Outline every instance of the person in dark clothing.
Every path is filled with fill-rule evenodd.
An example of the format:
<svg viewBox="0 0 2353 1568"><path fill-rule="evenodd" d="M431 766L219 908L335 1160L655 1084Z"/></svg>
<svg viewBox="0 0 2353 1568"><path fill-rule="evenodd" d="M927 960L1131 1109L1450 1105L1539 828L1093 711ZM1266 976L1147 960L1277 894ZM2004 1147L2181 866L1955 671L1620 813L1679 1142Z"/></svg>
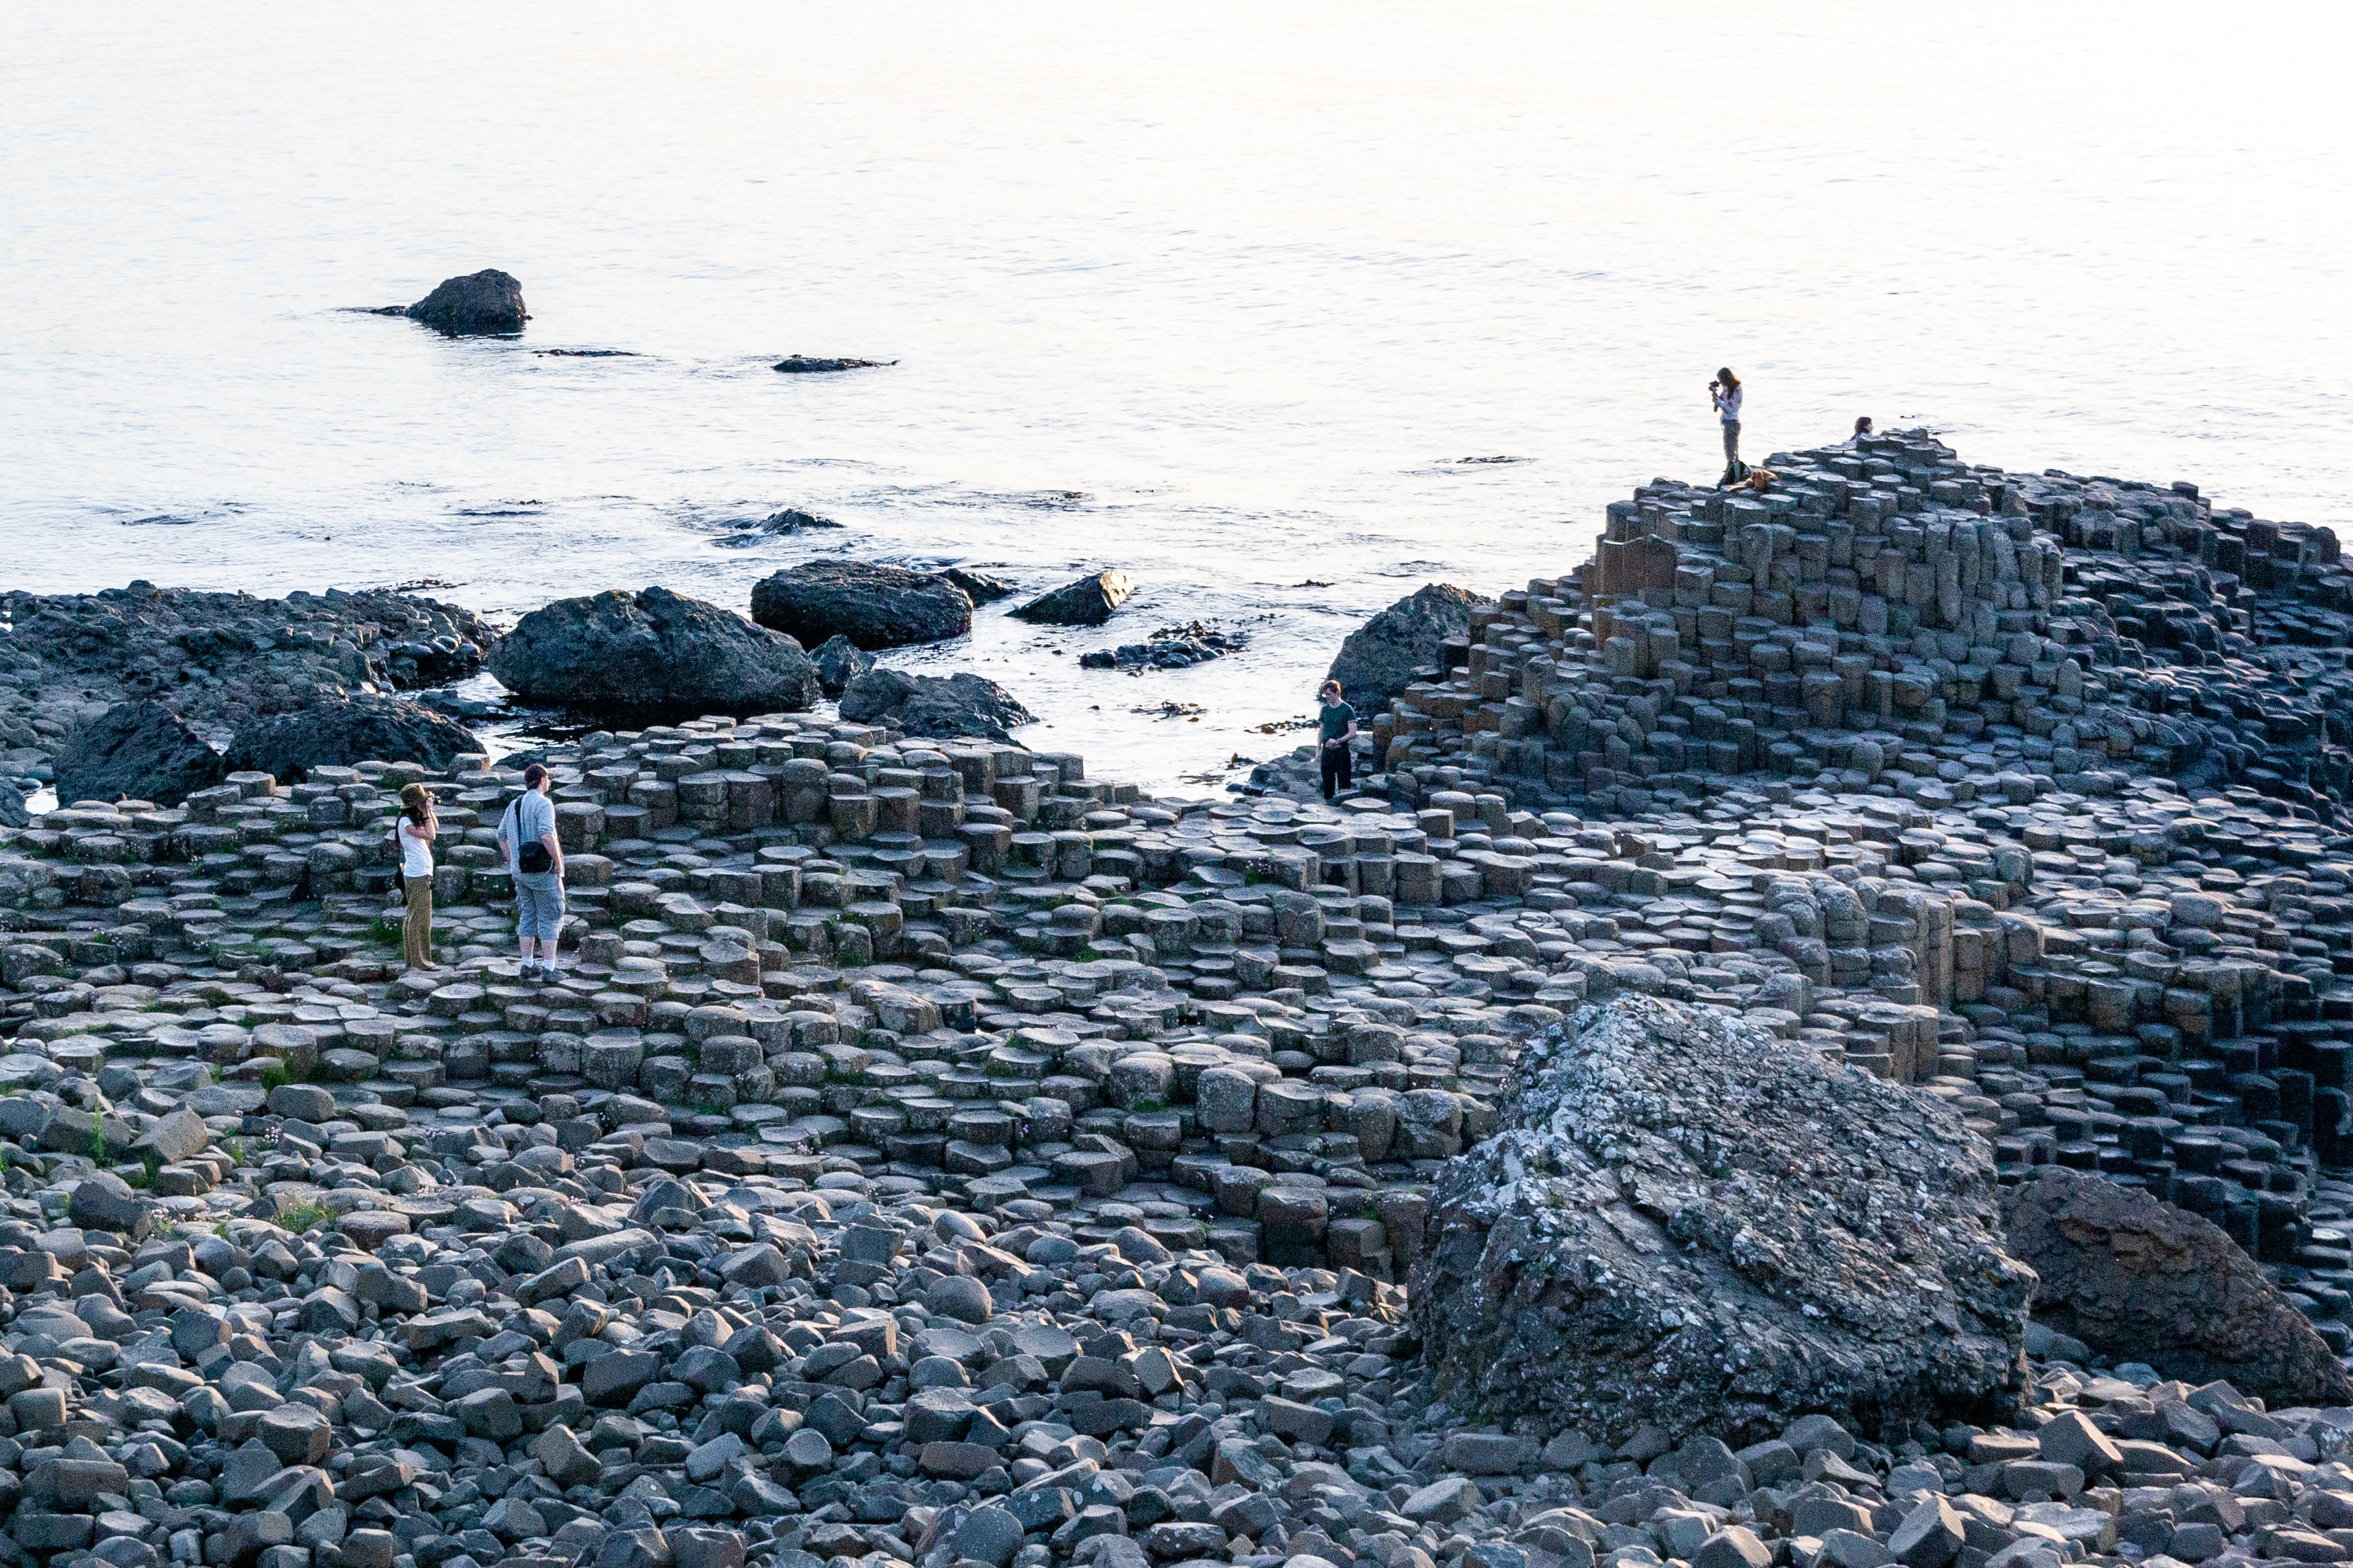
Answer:
<svg viewBox="0 0 2353 1568"><path fill-rule="evenodd" d="M1335 679L1326 681L1319 690L1320 770L1323 794L1327 802L1335 800L1339 793L1353 787L1351 745L1356 734L1356 715L1354 708L1344 700L1342 685Z"/></svg>

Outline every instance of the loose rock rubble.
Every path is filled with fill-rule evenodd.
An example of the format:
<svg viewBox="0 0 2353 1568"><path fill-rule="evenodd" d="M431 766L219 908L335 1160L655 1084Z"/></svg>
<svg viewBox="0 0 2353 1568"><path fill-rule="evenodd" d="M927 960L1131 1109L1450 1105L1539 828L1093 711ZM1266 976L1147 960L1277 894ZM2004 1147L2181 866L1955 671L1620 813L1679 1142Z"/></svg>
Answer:
<svg viewBox="0 0 2353 1568"><path fill-rule="evenodd" d="M1149 800L1063 754L789 712L596 732L549 749L572 902L559 983L519 984L492 825L520 778L475 754L231 776L175 806L79 801L0 837L0 1557L238 1568L819 1568L1241 1565L1514 1568L2056 1568L2061 1562L2341 1561L2353 1542L2352 1409L2263 1406L2221 1382L2191 1387L2028 1325L2019 1405L1985 1426L1805 1415L1756 1430L1459 1412L1431 1390L1406 1291L1448 1163L1499 1128L1520 1045L1607 996L1743 1012L1800 1071L1928 1127L1984 1183L2056 1165L2098 1172L2216 1215L2337 1350L2353 1300L2340 1174L2353 860L2334 826L2329 544L2112 481L1997 480L1916 441L1798 462L1760 500L1651 486L1609 542L1719 553L1700 604L1620 577L1627 552L1468 614L1471 636L1370 725L1387 753L1371 792L1343 802ZM1823 672L1905 728L1803 726L1811 525L1878 511L1876 541L1930 572L1903 648L1859 617ZM397 974L388 817L407 781L438 795L437 973ZM2031 578L2003 578L2000 545L1949 617L1921 523L1981 496ZM1970 707L1941 637L1963 620L2000 639ZM2189 563L2200 531L2237 539L2251 590ZM2249 782L2166 779L2179 747ZM1708 617L1719 584L1777 629ZM2067 574L2117 583L2078 609Z"/></svg>
<svg viewBox="0 0 2353 1568"><path fill-rule="evenodd" d="M1248 647L1248 633L1229 631L1198 621L1187 625L1156 628L1145 641L1085 653L1078 659L1082 668L1140 670L1145 668L1178 668L1213 660Z"/></svg>

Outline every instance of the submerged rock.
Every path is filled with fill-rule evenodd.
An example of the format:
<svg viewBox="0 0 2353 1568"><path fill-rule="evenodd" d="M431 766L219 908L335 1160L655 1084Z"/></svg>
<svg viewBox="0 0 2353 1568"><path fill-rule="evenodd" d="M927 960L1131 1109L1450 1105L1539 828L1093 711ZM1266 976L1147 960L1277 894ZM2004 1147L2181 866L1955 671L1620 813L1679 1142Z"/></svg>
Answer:
<svg viewBox="0 0 2353 1568"><path fill-rule="evenodd" d="M525 699L621 712L746 712L805 710L821 691L816 669L797 640L758 626L725 609L655 586L635 593L618 590L556 602L524 616L495 650L491 668L509 689Z"/></svg>
<svg viewBox="0 0 2353 1568"><path fill-rule="evenodd" d="M1449 638L1465 636L1472 608L1493 603L1488 598L1449 584L1429 584L1370 618L1345 639L1327 675L1342 682L1345 698L1365 713L1400 696L1418 674L1440 667L1441 645Z"/></svg>
<svg viewBox="0 0 2353 1568"><path fill-rule="evenodd" d="M1014 617L1040 624L1061 626L1092 626L1103 624L1134 593L1134 584L1124 572L1105 571L1085 576L1034 599L1012 611Z"/></svg>
<svg viewBox="0 0 2353 1568"><path fill-rule="evenodd" d="M2146 1193L2054 1165L2005 1194L2004 1213L2010 1250L2037 1273L2036 1322L2081 1342L2097 1355L2151 1365L2166 1375L2197 1384L2220 1379L2274 1405L2337 1405L2353 1403L2353 1379L2310 1324L2221 1226Z"/></svg>
<svg viewBox="0 0 2353 1568"><path fill-rule="evenodd" d="M957 566L943 569L940 574L964 591L976 605L997 601L1011 596L1017 590L1015 584L1000 577Z"/></svg>
<svg viewBox="0 0 2353 1568"><path fill-rule="evenodd" d="M810 656L817 669L823 689L828 696L839 697L851 680L876 667L873 656L860 648L846 637L836 635L814 649Z"/></svg>
<svg viewBox="0 0 2353 1568"><path fill-rule="evenodd" d="M774 364L774 370L787 374L816 374L835 373L861 368L879 368L895 364L896 361L883 362L845 357L811 357L796 353Z"/></svg>
<svg viewBox="0 0 2353 1568"><path fill-rule="evenodd" d="M1250 641L1246 633L1229 632L1198 621L1185 626L1156 628L1146 641L1082 654L1078 662L1087 668L1179 668L1210 661L1244 649Z"/></svg>
<svg viewBox="0 0 2353 1568"><path fill-rule="evenodd" d="M1814 1054L1725 1013L1639 998L1595 1005L1527 1042L1505 1094L1499 1133L1450 1165L1436 1192L1427 1251L1413 1271L1409 1295L1436 1392L1452 1405L1550 1432L1577 1428L1621 1441L1649 1425L1673 1439L1695 1432L1762 1438L1801 1413L1824 1412L1867 1431L1943 1416L1990 1419L2016 1404L2031 1273L2004 1253L1990 1152L1949 1109Z"/></svg>
<svg viewBox="0 0 2353 1568"><path fill-rule="evenodd" d="M258 721L236 733L225 760L227 770L260 772L297 783L320 767L346 767L362 761L415 761L435 769L447 768L456 758L481 749L474 733L459 721L411 701L380 695L365 694L327 701L304 710Z"/></svg>
<svg viewBox="0 0 2353 1568"><path fill-rule="evenodd" d="M452 335L491 335L520 332L528 318L519 281L513 276L492 268L469 275L448 279L403 312L407 318Z"/></svg>
<svg viewBox="0 0 2353 1568"><path fill-rule="evenodd" d="M157 700L119 703L71 731L58 752L55 764L58 801L139 799L163 805L176 805L189 795L220 783L229 770L217 752L176 713Z"/></svg>
<svg viewBox="0 0 2353 1568"><path fill-rule="evenodd" d="M965 736L1008 740L1010 729L1036 721L1033 715L998 684L965 671L944 678L916 676L894 669L874 668L851 679L840 697L842 717L858 722L887 722L911 735L942 738Z"/></svg>
<svg viewBox="0 0 2353 1568"><path fill-rule="evenodd" d="M762 530L770 533L795 534L804 531L839 530L843 525L836 521L794 508L785 508L771 514L764 520L761 525Z"/></svg>
<svg viewBox="0 0 2353 1568"><path fill-rule="evenodd" d="M787 634L812 647L839 635L869 650L943 640L969 633L973 605L962 590L938 574L885 564L832 558L803 562L772 575L754 586L752 617L761 625Z"/></svg>

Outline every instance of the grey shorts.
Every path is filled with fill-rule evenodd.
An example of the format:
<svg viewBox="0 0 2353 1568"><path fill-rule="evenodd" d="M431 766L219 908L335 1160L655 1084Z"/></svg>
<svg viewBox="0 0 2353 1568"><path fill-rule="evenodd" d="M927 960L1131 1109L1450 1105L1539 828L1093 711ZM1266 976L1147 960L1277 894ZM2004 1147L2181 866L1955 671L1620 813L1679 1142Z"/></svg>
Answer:
<svg viewBox="0 0 2353 1568"><path fill-rule="evenodd" d="M565 894L561 877L554 871L535 874L514 873L512 880L517 914L517 936L553 942L556 940L565 912Z"/></svg>

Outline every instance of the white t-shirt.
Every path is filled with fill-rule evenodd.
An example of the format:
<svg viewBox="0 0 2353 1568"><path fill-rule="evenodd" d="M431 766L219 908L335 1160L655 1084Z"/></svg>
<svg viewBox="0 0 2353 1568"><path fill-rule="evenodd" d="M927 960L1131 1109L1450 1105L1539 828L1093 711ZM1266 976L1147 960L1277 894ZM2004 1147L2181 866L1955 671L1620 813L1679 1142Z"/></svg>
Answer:
<svg viewBox="0 0 2353 1568"><path fill-rule="evenodd" d="M414 836L413 825L405 813L397 818L396 832L401 856L401 871L405 878L429 878L433 873L433 862L429 842Z"/></svg>
<svg viewBox="0 0 2353 1568"><path fill-rule="evenodd" d="M1735 385L1727 394L1715 395L1715 400L1722 420L1728 423L1739 421L1745 386Z"/></svg>

